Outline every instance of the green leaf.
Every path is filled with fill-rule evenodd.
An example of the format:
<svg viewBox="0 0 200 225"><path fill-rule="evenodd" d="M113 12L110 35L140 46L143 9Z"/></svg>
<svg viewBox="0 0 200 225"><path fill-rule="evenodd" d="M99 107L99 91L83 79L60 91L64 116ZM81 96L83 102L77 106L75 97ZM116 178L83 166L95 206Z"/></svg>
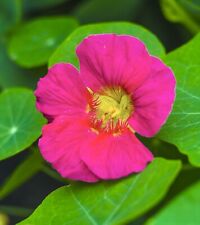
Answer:
<svg viewBox="0 0 200 225"><path fill-rule="evenodd" d="M5 46L5 42L0 40L0 86L3 88L11 87L16 86L25 86L31 88L35 88L37 82L41 74L44 74L46 69L42 68L38 68L33 70L29 70L23 69L18 66L11 61L8 56L6 50Z"/></svg>
<svg viewBox="0 0 200 225"><path fill-rule="evenodd" d="M199 89L200 78L199 73L200 75L200 34L195 37L195 38L185 45L167 55L164 60L173 70L175 74L177 81L176 99L174 107L172 112L167 122L161 130L161 131L158 135L158 137L167 142L175 144L179 149L183 153L188 155L189 159L193 165L200 166L200 111L200 87Z"/></svg>
<svg viewBox="0 0 200 225"><path fill-rule="evenodd" d="M149 149L150 149L154 156L155 157L161 157L166 159L175 160L180 160L184 163L188 163L187 157L183 154L181 154L177 147L175 145L165 142L160 139L156 138L158 137L148 138L142 137L138 135L137 135L142 143Z"/></svg>
<svg viewBox="0 0 200 225"><path fill-rule="evenodd" d="M90 25L87 25L80 27L73 32L57 49L50 58L49 61L49 66L51 66L59 62L68 62L73 64L78 67L78 60L76 56L75 50L77 46L83 39L89 35L93 34L104 33L108 33L125 34L134 36L140 39L145 43L148 48L148 49L152 55L160 56L164 55L165 52L163 47L159 40L150 32L144 28L138 25L133 24L126 22L113 22L109 23L102 23Z"/></svg>
<svg viewBox="0 0 200 225"><path fill-rule="evenodd" d="M123 224L137 217L152 207L164 196L173 180L174 180L179 170L181 165L179 161L171 161L159 158L157 158L141 173L137 175L132 175L126 178L117 181L103 182L94 184L78 183L65 187L59 188L48 196L29 218L18 224L19 225L65 225L70 224L93 225L106 225Z"/></svg>
<svg viewBox="0 0 200 225"><path fill-rule="evenodd" d="M16 167L14 171L8 178L1 186L0 191L0 199L2 199L6 197L15 190L22 185L38 172L42 169L43 165L43 161L44 162L39 153L36 149L32 154L25 159L20 165Z"/></svg>
<svg viewBox="0 0 200 225"><path fill-rule="evenodd" d="M166 207L162 209L159 213L149 220L148 225L170 225L174 224L179 225L196 225L200 224L200 218L199 214L200 210L200 182L198 182L187 189L180 194L171 201Z"/></svg>
<svg viewBox="0 0 200 225"><path fill-rule="evenodd" d="M10 30L12 26L16 25L19 21L20 22L22 14L22 9L21 0L1 0L0 3L0 34L4 33Z"/></svg>
<svg viewBox="0 0 200 225"><path fill-rule="evenodd" d="M187 11L193 18L194 19L199 23L200 23L200 1L198 0L179 0L179 2L186 11L187 9Z"/></svg>
<svg viewBox="0 0 200 225"><path fill-rule="evenodd" d="M182 64L187 64L190 66L196 65L200 65L200 56L199 58L200 50L200 33L199 33L192 39L187 43L179 48L178 48L166 55L167 56L163 59L168 63L169 60L169 62L177 61Z"/></svg>
<svg viewBox="0 0 200 225"><path fill-rule="evenodd" d="M196 33L200 31L200 7L199 3L195 3L194 1L182 0L161 0L161 7L163 11L163 12L167 19L173 22L177 22L182 24L189 30L193 33Z"/></svg>
<svg viewBox="0 0 200 225"><path fill-rule="evenodd" d="M50 55L52 54L55 49L65 38L67 36L77 27L77 21L72 18L61 16L49 17L38 18L27 23L18 28L11 38L9 43L9 47L8 51L11 58L13 60L22 67L29 68L40 66L46 64Z"/></svg>
<svg viewBox="0 0 200 225"><path fill-rule="evenodd" d="M0 160L5 159L13 155L14 155L30 146L41 134L41 128L44 124L45 120L39 112L37 112L35 105L35 98L32 91L27 89L17 88L12 88L14 89L9 89L3 92L0 96L0 156Z"/></svg>
<svg viewBox="0 0 200 225"><path fill-rule="evenodd" d="M113 0L90 0L88 1L83 1L75 10L73 14L82 23L100 22L118 20L118 21L127 20L132 20L132 19L137 17L139 13L139 10L141 7L145 2L145 0L123 0L123 5L121 1L122 0L115 0L115 7L113 7Z"/></svg>

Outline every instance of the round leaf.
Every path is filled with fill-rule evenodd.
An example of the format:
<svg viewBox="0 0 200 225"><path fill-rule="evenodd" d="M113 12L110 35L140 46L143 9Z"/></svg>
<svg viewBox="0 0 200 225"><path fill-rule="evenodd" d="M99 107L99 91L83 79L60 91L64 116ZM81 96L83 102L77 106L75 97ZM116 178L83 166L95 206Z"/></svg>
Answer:
<svg viewBox="0 0 200 225"><path fill-rule="evenodd" d="M150 32L144 28L138 25L133 24L126 22L112 22L110 23L102 23L90 25L88 25L80 27L73 32L57 49L50 58L49 61L49 66L51 66L59 62L68 62L73 64L74 65L78 66L78 61L76 55L75 50L77 46L83 39L89 35L93 34L106 33L111 33L131 35L136 37L138 38L145 43L149 51L152 55L161 56L165 53L164 49L162 45L158 39Z"/></svg>
<svg viewBox="0 0 200 225"><path fill-rule="evenodd" d="M14 89L9 89L3 92L0 96L0 156L0 160L7 158L27 148L40 136L41 132L41 128L45 121L41 114L36 110L35 103L35 99L32 91L27 89L17 88L12 88Z"/></svg>
<svg viewBox="0 0 200 225"><path fill-rule="evenodd" d="M23 67L30 68L40 66L46 64L50 55L52 54L55 49L64 39L70 33L77 27L77 23L75 19L59 16L61 17L49 17L36 19L27 23L20 27L13 35L9 43L9 54L12 60L13 60L21 66Z"/></svg>
<svg viewBox="0 0 200 225"><path fill-rule="evenodd" d="M45 73L46 72L46 68L38 68L30 70L24 69L20 67L11 61L7 54L5 46L5 43L0 41L0 86L1 88L5 88L17 86L24 86L29 88L33 88L35 89L36 84L41 75Z"/></svg>

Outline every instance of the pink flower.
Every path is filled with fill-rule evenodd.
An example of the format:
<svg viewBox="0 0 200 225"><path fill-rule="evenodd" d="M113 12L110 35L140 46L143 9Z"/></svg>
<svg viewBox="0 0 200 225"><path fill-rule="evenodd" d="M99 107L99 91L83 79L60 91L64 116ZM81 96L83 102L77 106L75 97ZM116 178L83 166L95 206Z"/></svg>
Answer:
<svg viewBox="0 0 200 225"><path fill-rule="evenodd" d="M63 177L78 180L90 182L95 182L101 179L115 179L144 170L148 162L153 161L153 154L135 137L135 132L146 137L150 137L154 136L165 122L171 111L175 96L175 79L172 71L157 58L150 55L142 42L134 37L125 35L105 34L100 35L92 35L84 39L78 47L76 51L80 62L80 72L70 64L61 63L57 64L50 68L47 75L39 81L35 94L37 98L37 108L50 120L49 124L44 126L42 137L39 141L39 147L43 156Z"/></svg>

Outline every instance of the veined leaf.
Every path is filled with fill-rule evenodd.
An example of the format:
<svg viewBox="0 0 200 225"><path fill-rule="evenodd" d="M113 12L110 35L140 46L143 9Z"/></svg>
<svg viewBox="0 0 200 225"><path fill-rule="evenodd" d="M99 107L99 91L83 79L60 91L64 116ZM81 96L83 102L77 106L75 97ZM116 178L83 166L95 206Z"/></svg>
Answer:
<svg viewBox="0 0 200 225"><path fill-rule="evenodd" d="M200 166L200 103L200 87L199 89L200 78L199 73L200 75L200 33L192 40L187 44L167 55L164 60L173 70L175 74L177 81L177 94L175 104L172 112L167 122L161 130L161 131L158 135L158 137L167 142L175 144L179 149L183 153L187 154L192 164Z"/></svg>
<svg viewBox="0 0 200 225"><path fill-rule="evenodd" d="M19 88L14 88L12 89L8 89L0 95L0 155L0 160L4 159L16 154L30 146L41 134L41 129L45 122L45 120L39 112L37 112L35 105L35 98L32 91L27 89Z"/></svg>
<svg viewBox="0 0 200 225"><path fill-rule="evenodd" d="M62 187L51 193L35 211L31 216L17 225L66 225L71 224L78 225L76 224L87 225L107 225L124 224L129 221L132 220L148 210L158 202L164 195L167 191L170 185L176 176L180 168L180 161L173 161L157 158L140 174L130 176L126 178L117 181L103 182L94 184L78 183L66 187Z"/></svg>

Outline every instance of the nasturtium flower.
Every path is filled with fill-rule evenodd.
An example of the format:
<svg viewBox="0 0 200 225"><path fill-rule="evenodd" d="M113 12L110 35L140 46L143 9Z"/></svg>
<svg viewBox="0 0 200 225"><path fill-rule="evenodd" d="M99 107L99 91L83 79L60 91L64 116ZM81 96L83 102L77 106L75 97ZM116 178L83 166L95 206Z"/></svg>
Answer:
<svg viewBox="0 0 200 225"><path fill-rule="evenodd" d="M80 72L72 65L68 63L59 63L51 67L45 77L40 79L35 93L37 100L37 108L48 118L49 123L43 127L41 139L39 141L39 147L43 156L63 177L71 179L89 182L95 182L102 179L117 179L144 170L147 164L153 160L153 155L138 139L135 134L136 133L146 137L150 137L154 136L165 122L171 111L175 97L175 79L172 71L159 59L149 54L145 46L141 41L134 37L126 35L106 34L88 36L77 47L76 51L80 64Z"/></svg>

